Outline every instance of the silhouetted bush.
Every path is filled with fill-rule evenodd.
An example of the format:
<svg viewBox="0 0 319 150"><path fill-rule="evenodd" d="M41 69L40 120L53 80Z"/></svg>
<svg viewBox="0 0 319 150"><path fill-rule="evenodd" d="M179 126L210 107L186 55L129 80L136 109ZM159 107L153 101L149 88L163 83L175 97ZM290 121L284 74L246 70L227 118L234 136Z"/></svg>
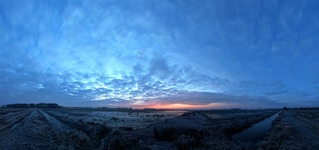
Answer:
<svg viewBox="0 0 319 150"><path fill-rule="evenodd" d="M94 132L95 136L100 139L103 138L109 134L112 130L113 129L109 127L105 124L102 124L98 126L97 127Z"/></svg>
<svg viewBox="0 0 319 150"><path fill-rule="evenodd" d="M182 127L167 127L159 128L155 127L153 128L154 134L154 138L155 138L162 141L168 141L172 142L176 145L178 149L192 149L193 147L197 147L201 146L201 141L205 135L205 133L194 128Z"/></svg>
<svg viewBox="0 0 319 150"><path fill-rule="evenodd" d="M119 130L115 130L106 137L103 142L103 149L106 150L115 150L132 149L138 149L137 143L137 139L129 139L123 136L123 135Z"/></svg>
<svg viewBox="0 0 319 150"><path fill-rule="evenodd" d="M226 137L231 138L231 136L240 132L252 126L252 123L247 124L249 123L245 124L230 125L229 126L224 128L223 132Z"/></svg>
<svg viewBox="0 0 319 150"><path fill-rule="evenodd" d="M194 148L192 147L197 147L199 144L199 142L192 136L181 134L183 135L178 136L178 137L174 142L174 143L177 147L178 149L183 150L190 150Z"/></svg>
<svg viewBox="0 0 319 150"><path fill-rule="evenodd" d="M94 149L94 147L91 141L87 136L76 131L65 131L67 132L63 132L55 133L55 135L52 135L56 141L55 142L59 144L59 149L74 149L83 150Z"/></svg>

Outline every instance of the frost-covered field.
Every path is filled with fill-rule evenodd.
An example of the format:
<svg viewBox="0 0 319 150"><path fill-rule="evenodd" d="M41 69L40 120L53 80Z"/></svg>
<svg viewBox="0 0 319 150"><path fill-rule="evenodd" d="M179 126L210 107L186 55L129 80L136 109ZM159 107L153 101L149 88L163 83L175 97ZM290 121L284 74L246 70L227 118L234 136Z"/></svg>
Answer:
<svg viewBox="0 0 319 150"><path fill-rule="evenodd" d="M319 109L308 110L302 109L304 110L286 110L281 112L278 118L274 121L273 126L271 130L269 135L259 144L265 149L311 149L315 150L319 149Z"/></svg>
<svg viewBox="0 0 319 150"><path fill-rule="evenodd" d="M165 120L175 118L185 113L187 111L141 111L133 111L129 112L117 111L118 112L110 111L97 111L79 110L73 111L75 110L69 110L57 111L53 109L54 110L47 110L48 113L60 119L70 122L75 122L80 121L85 123L106 124L110 127L124 127L131 128L134 130L144 128L153 124L165 121Z"/></svg>
<svg viewBox="0 0 319 150"><path fill-rule="evenodd" d="M78 109L64 108L62 109L0 109L0 149L237 149L248 148L255 149L259 148L264 149L290 149L318 148L318 141L313 139L319 139L318 132L318 110L283 110L273 124L273 126L265 139L256 143L248 143L232 140L231 136L272 115L281 110L221 110L199 111L168 111L146 110L127 110L115 111L95 109Z"/></svg>

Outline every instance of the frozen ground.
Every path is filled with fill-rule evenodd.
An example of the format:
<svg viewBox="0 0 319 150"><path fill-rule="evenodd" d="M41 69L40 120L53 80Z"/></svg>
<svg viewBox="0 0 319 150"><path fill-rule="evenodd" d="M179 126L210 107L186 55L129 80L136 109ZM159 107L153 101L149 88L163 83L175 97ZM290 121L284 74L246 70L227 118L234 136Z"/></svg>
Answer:
<svg viewBox="0 0 319 150"><path fill-rule="evenodd" d="M48 110L47 112L56 117L66 121L72 121L74 122L81 121L85 123L89 123L106 124L110 127L124 127L131 128L135 130L147 127L151 125L152 124L162 122L168 119L171 119L182 115L186 111L155 111L125 112L95 111L79 110L75 111L71 110L55 111L54 109L52 110Z"/></svg>
<svg viewBox="0 0 319 150"><path fill-rule="evenodd" d="M318 114L319 110L286 110L281 112L279 116L275 121L267 137L258 143L249 144L238 141L232 140L231 136L276 113L281 110L222 110L200 111L155 111L151 110L147 111L105 111L88 109L0 109L0 149L240 149L244 148L257 149L319 149Z"/></svg>
<svg viewBox="0 0 319 150"><path fill-rule="evenodd" d="M319 114L319 110L286 110L281 112L279 116L273 124L273 127L268 137L264 138L266 139L260 143L262 148L267 149L308 149L319 150L319 123L318 118Z"/></svg>

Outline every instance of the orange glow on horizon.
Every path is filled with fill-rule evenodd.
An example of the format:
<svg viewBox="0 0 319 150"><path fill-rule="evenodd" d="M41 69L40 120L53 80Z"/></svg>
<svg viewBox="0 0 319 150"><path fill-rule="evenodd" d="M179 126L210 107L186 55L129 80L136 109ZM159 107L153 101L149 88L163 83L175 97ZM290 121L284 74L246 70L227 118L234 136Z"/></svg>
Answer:
<svg viewBox="0 0 319 150"><path fill-rule="evenodd" d="M147 108L160 109L207 109L218 108L222 108L222 107L227 105L223 103L211 103L207 105L188 104L176 103L172 103L174 104L157 104L145 106L143 106L143 108Z"/></svg>

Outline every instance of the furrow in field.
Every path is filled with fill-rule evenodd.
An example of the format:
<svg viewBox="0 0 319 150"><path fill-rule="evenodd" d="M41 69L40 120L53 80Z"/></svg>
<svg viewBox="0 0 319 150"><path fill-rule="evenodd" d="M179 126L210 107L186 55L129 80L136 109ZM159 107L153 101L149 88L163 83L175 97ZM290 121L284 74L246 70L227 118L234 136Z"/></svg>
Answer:
<svg viewBox="0 0 319 150"><path fill-rule="evenodd" d="M70 130L71 128L63 123L59 121L59 120L52 116L41 110L39 110L39 111L51 125L57 129L65 131Z"/></svg>
<svg viewBox="0 0 319 150"><path fill-rule="evenodd" d="M25 110L22 112L17 112L17 113L12 115L11 113L10 116L6 117L3 118L3 120L4 124L1 124L0 129L0 131L4 131L4 130L12 128L10 129L12 129L16 127L33 111L30 110Z"/></svg>

